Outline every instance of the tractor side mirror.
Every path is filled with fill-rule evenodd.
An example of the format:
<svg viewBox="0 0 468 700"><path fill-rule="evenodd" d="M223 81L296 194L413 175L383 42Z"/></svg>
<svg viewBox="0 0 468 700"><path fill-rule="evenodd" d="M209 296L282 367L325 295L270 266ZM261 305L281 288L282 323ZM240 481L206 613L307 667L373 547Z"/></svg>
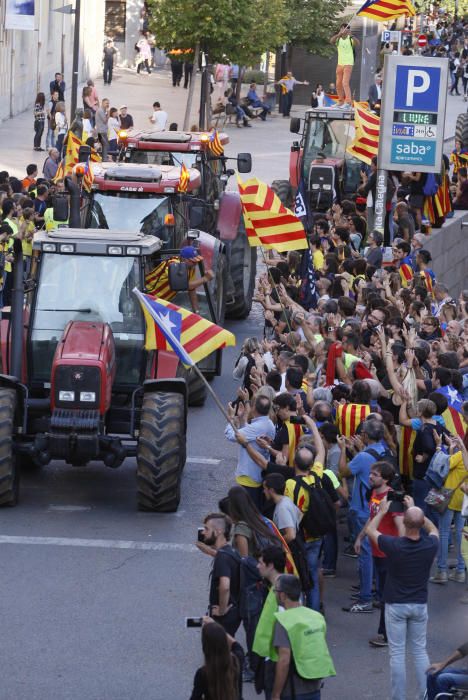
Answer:
<svg viewBox="0 0 468 700"><path fill-rule="evenodd" d="M301 122L300 118L294 117L292 117L290 123L290 132L293 133L299 133L300 131L300 122Z"/></svg>
<svg viewBox="0 0 468 700"><path fill-rule="evenodd" d="M173 291L188 291L189 287L188 270L187 265L182 262L170 264L168 268L168 278L170 289Z"/></svg>
<svg viewBox="0 0 468 700"><path fill-rule="evenodd" d="M252 169L252 157L250 153L239 153L237 159L237 168L240 173L250 173Z"/></svg>
<svg viewBox="0 0 468 700"><path fill-rule="evenodd" d="M69 203L68 196L63 194L55 194L52 199L53 211L53 215L54 221L59 222L67 222L69 219Z"/></svg>
<svg viewBox="0 0 468 700"><path fill-rule="evenodd" d="M190 208L189 223L190 229L198 229L202 227L204 218L204 208L201 206L195 205Z"/></svg>

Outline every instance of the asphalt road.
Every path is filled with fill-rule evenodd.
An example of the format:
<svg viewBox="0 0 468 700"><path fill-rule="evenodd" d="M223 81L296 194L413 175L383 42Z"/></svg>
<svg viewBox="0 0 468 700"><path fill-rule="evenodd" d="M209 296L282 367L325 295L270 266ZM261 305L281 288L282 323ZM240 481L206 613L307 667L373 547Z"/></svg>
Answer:
<svg viewBox="0 0 468 700"><path fill-rule="evenodd" d="M188 461L183 478L182 501L178 513L167 515L137 513L135 501L135 463L130 459L116 472L94 463L85 469L75 469L58 462L23 478L21 503L16 509L0 510L0 655L1 663L0 700L188 700L194 672L201 661L199 630L185 629L185 617L202 615L207 606L209 561L192 546L203 515L214 509L231 484L237 449L223 439L224 420L209 399L204 408L190 410L188 434ZM342 557L339 563L339 577L327 582L325 600L330 646L339 675L328 683L322 698L376 698L384 700L389 697L387 650L369 648L367 640L377 632L377 613L355 617L341 611L355 580L355 561ZM269 124L255 124L253 129L232 129L232 152L253 150L255 174L267 180L287 176L288 149L293 138L284 119L276 118ZM441 658L466 639L468 608L457 603L464 587L454 583L431 591L431 619L428 638L432 658ZM222 375L212 383L224 403L235 395L235 387L230 374L238 350L225 350ZM229 326L236 334L239 347L244 337L261 333L261 316L255 308L249 319ZM257 697L251 686L246 688L245 700Z"/></svg>

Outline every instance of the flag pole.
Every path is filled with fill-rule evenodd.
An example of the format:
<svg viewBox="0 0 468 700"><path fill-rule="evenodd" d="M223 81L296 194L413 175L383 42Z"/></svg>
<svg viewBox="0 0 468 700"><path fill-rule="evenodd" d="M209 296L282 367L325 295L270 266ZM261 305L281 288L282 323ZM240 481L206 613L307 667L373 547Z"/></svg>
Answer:
<svg viewBox="0 0 468 700"><path fill-rule="evenodd" d="M195 362L192 366L193 369L204 384L209 393L213 399L216 405L228 423L229 423L235 432L239 429L234 424L232 420L229 416L225 408L217 395L210 385L205 377L201 371Z"/></svg>

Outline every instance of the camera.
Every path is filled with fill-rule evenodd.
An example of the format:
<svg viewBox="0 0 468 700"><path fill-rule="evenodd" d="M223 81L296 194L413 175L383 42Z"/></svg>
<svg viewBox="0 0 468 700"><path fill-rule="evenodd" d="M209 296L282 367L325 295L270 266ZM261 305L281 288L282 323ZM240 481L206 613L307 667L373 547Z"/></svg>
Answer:
<svg viewBox="0 0 468 700"><path fill-rule="evenodd" d="M303 417L299 416L291 416L290 419L290 423L292 424L301 425L305 425L305 421Z"/></svg>
<svg viewBox="0 0 468 700"><path fill-rule="evenodd" d="M197 531L197 541L200 542L204 542L204 529L203 527L199 527Z"/></svg>
<svg viewBox="0 0 468 700"><path fill-rule="evenodd" d="M387 499L390 503L389 511L395 513L404 513L404 499L406 494L403 488L400 477L396 476L392 481L390 485L391 489L387 495Z"/></svg>
<svg viewBox="0 0 468 700"><path fill-rule="evenodd" d="M186 627L189 628L201 628L203 623L203 618L201 617L190 617L186 618Z"/></svg>

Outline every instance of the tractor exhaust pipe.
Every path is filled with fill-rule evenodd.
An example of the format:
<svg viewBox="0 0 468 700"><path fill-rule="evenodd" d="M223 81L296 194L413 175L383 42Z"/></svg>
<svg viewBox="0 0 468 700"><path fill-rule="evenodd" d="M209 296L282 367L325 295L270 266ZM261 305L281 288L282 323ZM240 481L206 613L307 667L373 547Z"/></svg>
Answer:
<svg viewBox="0 0 468 700"><path fill-rule="evenodd" d="M65 179L65 187L70 196L69 219L69 228L81 228L81 194L80 189L76 183L71 179L73 178L67 176Z"/></svg>
<svg viewBox="0 0 468 700"><path fill-rule="evenodd" d="M13 283L10 324L11 330L11 340L10 373L20 381L22 380L23 339L23 329L24 325L23 316L24 294L24 282L23 259L22 242L15 238L13 249L14 253L13 274Z"/></svg>

